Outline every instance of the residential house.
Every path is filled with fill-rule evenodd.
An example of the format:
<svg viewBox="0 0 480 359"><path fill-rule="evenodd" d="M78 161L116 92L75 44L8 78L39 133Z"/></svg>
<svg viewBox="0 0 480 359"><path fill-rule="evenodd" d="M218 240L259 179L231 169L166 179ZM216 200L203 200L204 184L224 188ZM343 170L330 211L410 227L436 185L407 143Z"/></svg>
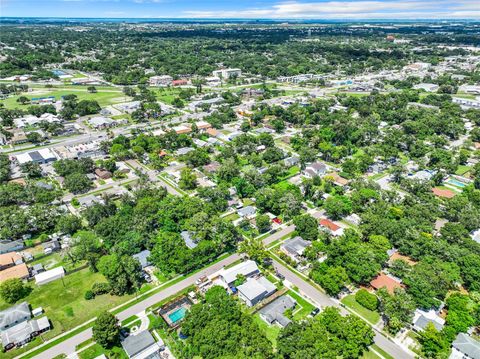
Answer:
<svg viewBox="0 0 480 359"><path fill-rule="evenodd" d="M341 236L343 233L343 228L339 226L332 221L328 219L324 218L325 219L320 219L319 224L322 228L334 236Z"/></svg>
<svg viewBox="0 0 480 359"><path fill-rule="evenodd" d="M31 312L29 306L27 302L23 302L12 306L0 312L0 331L5 330L25 321L31 320Z"/></svg>
<svg viewBox="0 0 480 359"><path fill-rule="evenodd" d="M211 277L218 276L223 283L227 286L231 286L237 279L238 276L241 275L248 277L255 275L259 273L259 269L256 263L252 260L248 260L226 269L222 269Z"/></svg>
<svg viewBox="0 0 480 359"><path fill-rule="evenodd" d="M220 167L221 166L219 162L214 161L209 164L204 166L203 167L204 172L209 173L207 174L212 174L216 172Z"/></svg>
<svg viewBox="0 0 480 359"><path fill-rule="evenodd" d="M15 252L10 252L8 253L0 254L0 271L10 267L12 267L20 264L23 263L23 259L21 255Z"/></svg>
<svg viewBox="0 0 480 359"><path fill-rule="evenodd" d="M184 241L185 245L190 249L194 249L198 244L196 239L191 237L193 236L191 234L189 231L182 231L180 235Z"/></svg>
<svg viewBox="0 0 480 359"><path fill-rule="evenodd" d="M292 156L284 159L284 163L286 167L291 167L296 165L300 163L300 158L296 156Z"/></svg>
<svg viewBox="0 0 480 359"><path fill-rule="evenodd" d="M184 79L180 79L176 80L173 80L172 82L172 86L183 86L188 84L188 81Z"/></svg>
<svg viewBox="0 0 480 359"><path fill-rule="evenodd" d="M427 92L437 92L438 88L439 90L439 86L438 84L426 83L421 83L413 86L413 89L417 89L426 91Z"/></svg>
<svg viewBox="0 0 480 359"><path fill-rule="evenodd" d="M277 324L282 327L285 327L292 322L287 318L284 314L286 310L291 310L295 308L296 304L295 300L287 294L276 299L260 310L260 317L266 322L271 325L273 324Z"/></svg>
<svg viewBox="0 0 480 359"><path fill-rule="evenodd" d="M131 256L134 258L141 264L141 268L143 269L151 265L150 260L149 262L150 251L148 250L144 250L140 252L133 255Z"/></svg>
<svg viewBox="0 0 480 359"><path fill-rule="evenodd" d="M308 178L313 178L317 176L321 176L325 174L327 170L327 168L325 164L321 162L316 162L311 164L307 165L303 172L303 175Z"/></svg>
<svg viewBox="0 0 480 359"><path fill-rule="evenodd" d="M444 328L445 320L439 316L433 309L427 312L419 309L418 308L415 312L413 320L413 330L417 332L423 331L429 323L432 323L437 330L440 331Z"/></svg>
<svg viewBox="0 0 480 359"><path fill-rule="evenodd" d="M163 341L156 342L155 340L148 330L144 330L137 334L129 336L122 341L121 344L127 355L131 359L161 359L160 352L164 349L164 345Z"/></svg>
<svg viewBox="0 0 480 359"><path fill-rule="evenodd" d="M86 208L88 208L98 203L98 204L102 204L104 203L103 199L100 198L93 195L85 195L87 196L78 197L77 199L81 207Z"/></svg>
<svg viewBox="0 0 480 359"><path fill-rule="evenodd" d="M251 278L247 279L245 283L242 284L237 287L238 293L239 298L245 302L247 306L251 307L271 295L276 291L275 285L268 280L264 276L257 278Z"/></svg>
<svg viewBox="0 0 480 359"><path fill-rule="evenodd" d="M371 287L372 287L377 290L381 288L385 287L390 294L393 294L395 289L398 288L403 288L403 285L402 285L400 280L389 275L382 273L380 273L377 277L370 282Z"/></svg>
<svg viewBox="0 0 480 359"><path fill-rule="evenodd" d="M0 240L0 254L19 251L24 249L24 244L22 240L13 240L15 241L7 240Z"/></svg>
<svg viewBox="0 0 480 359"><path fill-rule="evenodd" d="M10 267L0 271L0 283L4 282L4 281L9 279L16 278L23 280L29 279L30 273L25 263L21 263L21 264Z"/></svg>
<svg viewBox="0 0 480 359"><path fill-rule="evenodd" d="M173 79L171 76L167 75L162 75L158 76L153 76L149 78L149 85L152 86L161 86L165 87L170 85L172 83Z"/></svg>
<svg viewBox="0 0 480 359"><path fill-rule="evenodd" d="M255 217L256 212L256 208L253 206L245 206L247 207L240 208L237 212L239 216L245 219L251 219Z"/></svg>
<svg viewBox="0 0 480 359"><path fill-rule="evenodd" d="M50 254L61 249L61 245L59 241L57 240L53 240L48 242L42 243L42 246L44 250L44 254Z"/></svg>
<svg viewBox="0 0 480 359"><path fill-rule="evenodd" d="M305 249L311 245L311 242L305 240L299 236L286 240L280 247L280 250L287 255L293 260L297 262L301 261Z"/></svg>
<svg viewBox="0 0 480 359"><path fill-rule="evenodd" d="M46 331L50 330L51 326L49 321L47 317L42 317L38 319L33 319L28 321L24 321L10 328L0 332L0 339L4 350L8 350L14 347L20 347L24 345L40 334Z"/></svg>
<svg viewBox="0 0 480 359"><path fill-rule="evenodd" d="M480 341L473 338L464 333L459 333L455 339L452 344L452 351L448 359L480 359Z"/></svg>
<svg viewBox="0 0 480 359"><path fill-rule="evenodd" d="M472 232L471 237L474 241L480 244L480 229L476 230L477 231Z"/></svg>
<svg viewBox="0 0 480 359"><path fill-rule="evenodd" d="M176 155L180 156L183 155L184 155L194 150L194 148L190 147L182 147L184 148L180 148L176 151Z"/></svg>
<svg viewBox="0 0 480 359"><path fill-rule="evenodd" d="M103 180L109 179L112 177L112 173L109 171L104 169L97 168L94 172L97 177Z"/></svg>
<svg viewBox="0 0 480 359"><path fill-rule="evenodd" d="M89 125L93 128L97 130L104 129L112 127L116 125L115 121L109 118L101 116L97 116L92 118L88 120Z"/></svg>

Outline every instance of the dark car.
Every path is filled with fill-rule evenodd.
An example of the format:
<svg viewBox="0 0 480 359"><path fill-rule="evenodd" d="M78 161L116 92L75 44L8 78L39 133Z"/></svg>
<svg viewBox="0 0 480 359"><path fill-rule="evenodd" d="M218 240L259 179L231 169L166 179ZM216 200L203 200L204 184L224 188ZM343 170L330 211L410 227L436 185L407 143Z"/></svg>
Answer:
<svg viewBox="0 0 480 359"><path fill-rule="evenodd" d="M320 311L320 310L319 308L315 308L311 311L310 316L311 316L313 317L317 315Z"/></svg>

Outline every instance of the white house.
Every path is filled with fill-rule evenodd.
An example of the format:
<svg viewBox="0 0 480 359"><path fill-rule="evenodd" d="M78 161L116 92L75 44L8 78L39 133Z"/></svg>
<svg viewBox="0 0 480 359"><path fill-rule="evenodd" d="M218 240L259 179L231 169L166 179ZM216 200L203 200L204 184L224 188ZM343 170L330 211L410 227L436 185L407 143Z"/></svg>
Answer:
<svg viewBox="0 0 480 359"><path fill-rule="evenodd" d="M262 276L258 278L249 278L246 282L242 284L237 287L238 293L239 298L245 302L249 307L253 306L259 302L272 294L276 291L275 285Z"/></svg>

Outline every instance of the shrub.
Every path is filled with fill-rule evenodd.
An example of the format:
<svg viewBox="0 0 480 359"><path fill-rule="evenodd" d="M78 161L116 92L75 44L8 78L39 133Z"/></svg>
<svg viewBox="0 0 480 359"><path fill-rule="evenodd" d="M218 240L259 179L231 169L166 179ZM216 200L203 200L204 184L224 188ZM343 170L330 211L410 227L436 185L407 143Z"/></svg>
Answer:
<svg viewBox="0 0 480 359"><path fill-rule="evenodd" d="M360 289L355 295L355 299L359 304L368 309L373 311L377 309L378 305L378 299L375 294L370 293L365 289Z"/></svg>
<svg viewBox="0 0 480 359"><path fill-rule="evenodd" d="M111 288L109 283L103 282L97 282L92 285L92 291L95 296L105 294L110 292Z"/></svg>
<svg viewBox="0 0 480 359"><path fill-rule="evenodd" d="M92 290L87 290L85 293L84 298L87 300L91 300L95 298L95 295Z"/></svg>

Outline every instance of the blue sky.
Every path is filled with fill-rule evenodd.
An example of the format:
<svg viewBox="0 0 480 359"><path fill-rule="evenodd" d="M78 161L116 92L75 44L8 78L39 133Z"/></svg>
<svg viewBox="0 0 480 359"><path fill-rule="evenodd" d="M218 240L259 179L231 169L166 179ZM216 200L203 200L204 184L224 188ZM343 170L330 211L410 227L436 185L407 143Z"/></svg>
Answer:
<svg viewBox="0 0 480 359"><path fill-rule="evenodd" d="M168 18L258 18L281 19L342 19L346 20L365 19L443 19L447 18L460 19L480 19L480 0L362 0L356 1L304 0L286 1L276 0L125 0L0 0L0 16L37 17L94 17L101 18L105 17Z"/></svg>

